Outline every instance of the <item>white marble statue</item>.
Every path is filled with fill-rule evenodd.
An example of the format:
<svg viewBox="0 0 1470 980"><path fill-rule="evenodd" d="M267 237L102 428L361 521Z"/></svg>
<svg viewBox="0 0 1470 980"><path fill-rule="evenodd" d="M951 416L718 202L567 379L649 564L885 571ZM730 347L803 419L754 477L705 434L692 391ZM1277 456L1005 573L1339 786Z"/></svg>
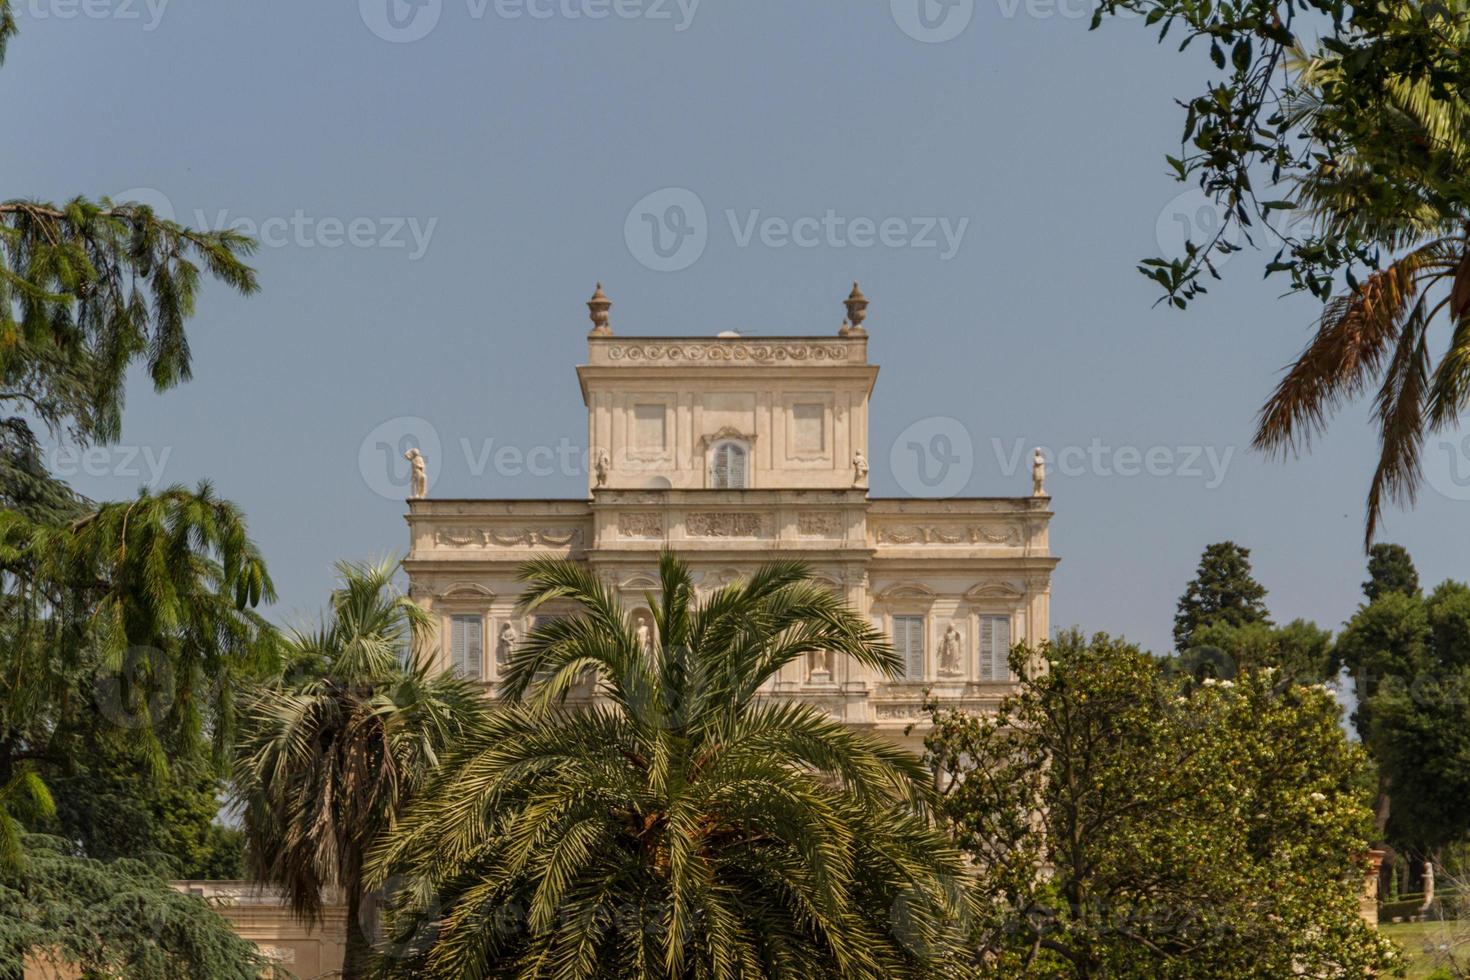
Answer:
<svg viewBox="0 0 1470 980"><path fill-rule="evenodd" d="M510 623L505 623L499 635L497 652L499 661L504 664L509 661L518 639L517 632Z"/></svg>
<svg viewBox="0 0 1470 980"><path fill-rule="evenodd" d="M1037 448L1034 453L1032 473L1033 487L1033 496L1041 497L1046 495L1045 487L1046 469L1045 460L1041 449Z"/></svg>
<svg viewBox="0 0 1470 980"><path fill-rule="evenodd" d="M419 449L415 447L409 449L403 456L410 462L412 469L410 495L410 499L423 499L427 496L428 484L425 459Z"/></svg>
<svg viewBox="0 0 1470 980"><path fill-rule="evenodd" d="M610 458L607 449L598 449L594 469L596 487L605 487L609 478L610 464Z"/></svg>
<svg viewBox="0 0 1470 980"><path fill-rule="evenodd" d="M651 630L648 624L645 620L640 619L635 631L636 641L638 648L645 653L651 652L652 641L651 640Z"/></svg>
<svg viewBox="0 0 1470 980"><path fill-rule="evenodd" d="M939 663L938 667L940 674L948 676L956 676L962 673L962 635L952 622L946 630L941 645Z"/></svg>
<svg viewBox="0 0 1470 980"><path fill-rule="evenodd" d="M866 482L869 472L869 465L865 454L860 450L855 452L853 456L854 478L854 486L861 486Z"/></svg>

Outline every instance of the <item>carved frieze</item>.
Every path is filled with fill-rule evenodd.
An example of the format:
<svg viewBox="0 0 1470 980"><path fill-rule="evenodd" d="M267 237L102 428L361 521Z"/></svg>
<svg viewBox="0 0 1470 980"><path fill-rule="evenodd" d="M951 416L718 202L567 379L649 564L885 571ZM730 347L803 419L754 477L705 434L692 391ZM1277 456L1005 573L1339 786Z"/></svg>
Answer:
<svg viewBox="0 0 1470 980"><path fill-rule="evenodd" d="M756 538L760 536L762 527L761 515L755 513L739 512L692 512L686 518L685 525L690 536L698 537Z"/></svg>
<svg viewBox="0 0 1470 980"><path fill-rule="evenodd" d="M848 358L848 347L841 344L801 343L729 342L719 343L653 343L615 344L608 348L608 359L618 362L665 362L698 364L704 362L747 362L757 364L817 362L822 363L842 362Z"/></svg>
<svg viewBox="0 0 1470 980"><path fill-rule="evenodd" d="M621 537L642 538L661 538L664 533L663 516L656 512L626 512L618 514L618 532Z"/></svg>
<svg viewBox="0 0 1470 980"><path fill-rule="evenodd" d="M840 534L843 526L842 517L839 513L831 512L805 512L799 514L797 518L797 532L800 537L832 537Z"/></svg>
<svg viewBox="0 0 1470 980"><path fill-rule="evenodd" d="M575 544L581 537L581 529L571 528L540 529L518 528L489 528L486 533L490 542L503 547L565 547Z"/></svg>
<svg viewBox="0 0 1470 980"><path fill-rule="evenodd" d="M910 545L956 545L960 544L1021 546L1024 538L1019 527L1004 525L903 524L879 525L876 534L879 544Z"/></svg>
<svg viewBox="0 0 1470 980"><path fill-rule="evenodd" d="M491 547L560 548L573 546L580 542L582 533L579 528L540 528L494 527L486 528L448 527L437 530L434 537L435 545L462 548L468 547L485 548Z"/></svg>

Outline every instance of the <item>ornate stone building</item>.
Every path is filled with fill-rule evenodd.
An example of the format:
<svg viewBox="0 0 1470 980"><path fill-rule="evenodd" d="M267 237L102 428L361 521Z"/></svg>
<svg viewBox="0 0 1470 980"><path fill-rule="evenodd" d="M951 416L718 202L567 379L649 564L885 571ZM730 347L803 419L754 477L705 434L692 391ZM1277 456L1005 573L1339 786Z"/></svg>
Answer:
<svg viewBox="0 0 1470 980"><path fill-rule="evenodd" d="M992 708L1009 687L1006 656L1013 641L1038 642L1048 634L1050 501L1037 479L1032 496L1009 498L885 499L868 495L868 405L879 368L867 360L866 300L856 286L847 302L849 318L835 337L619 337L610 329L608 301L599 287L592 300L588 360L577 371L588 414L589 495L575 500L416 499L409 503L411 595L439 618L445 667L481 681L493 697L509 649L535 624L515 611L517 566L532 555L553 554L584 562L623 596L629 610L651 627L644 596L656 586L656 559L661 549L673 549L694 567L702 589L734 581L773 556L800 558L858 611L891 636L906 665L902 679L889 679L823 656L790 667L770 686L770 697L806 699L853 725L874 727L898 738L920 715L925 693L978 710Z"/></svg>

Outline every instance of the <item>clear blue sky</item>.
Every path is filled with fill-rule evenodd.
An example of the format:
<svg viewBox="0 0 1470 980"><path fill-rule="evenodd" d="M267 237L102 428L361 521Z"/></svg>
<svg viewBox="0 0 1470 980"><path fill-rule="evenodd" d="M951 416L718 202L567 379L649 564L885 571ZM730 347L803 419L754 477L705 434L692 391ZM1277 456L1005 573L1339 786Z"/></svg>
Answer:
<svg viewBox="0 0 1470 980"><path fill-rule="evenodd" d="M1183 314L1152 307L1157 293L1133 269L1186 214L1163 163L1182 125L1172 99L1195 91L1200 53L1180 58L1134 22L1089 32L1078 0L976 0L962 31L939 44L913 38L948 34L963 21L918 20L909 0L705 0L692 10L671 0L429 0L389 21L384 0L165 4L135 0L17 0L22 30L0 75L0 196L57 199L142 188L190 222L246 219L276 241L255 257L264 290L248 300L211 287L192 326L195 380L163 397L132 387L122 450L104 460L60 459L93 497L129 496L161 461L163 483L209 479L245 508L281 591L280 618L315 612L330 586L333 559L400 553L407 545L402 500L378 493L359 461L364 440L385 419L422 417L442 440L433 493L446 496L577 497L586 485L575 472L515 475L476 463L484 448L583 445L586 423L572 367L585 356L586 301L596 279L606 283L623 334L832 333L853 278L870 296L871 357L882 365L871 418L875 494L903 493L887 450L908 426L955 418L973 446L968 495L1027 493L1027 465L1006 473L1015 446L1083 450L1053 464L1054 624L1109 630L1166 650L1174 604L1206 543L1229 537L1249 547L1277 619L1308 617L1334 629L1353 611L1363 573L1360 520L1375 449L1364 406L1348 412L1308 459L1283 466L1248 451L1253 412L1305 338L1314 305L1260 281L1261 257L1237 255L1208 299ZM1427 582L1464 574L1464 504L1429 488L1415 513L1389 515L1387 536L1409 546ZM691 190L707 213L697 261L670 272L639 237L641 198L668 187ZM764 220L823 219L831 210L838 230L801 225L797 245ZM894 218L887 245L863 225ZM947 219L957 248L923 219ZM649 212L685 228L667 208L667 194ZM1229 463L1217 481L1206 449Z"/></svg>

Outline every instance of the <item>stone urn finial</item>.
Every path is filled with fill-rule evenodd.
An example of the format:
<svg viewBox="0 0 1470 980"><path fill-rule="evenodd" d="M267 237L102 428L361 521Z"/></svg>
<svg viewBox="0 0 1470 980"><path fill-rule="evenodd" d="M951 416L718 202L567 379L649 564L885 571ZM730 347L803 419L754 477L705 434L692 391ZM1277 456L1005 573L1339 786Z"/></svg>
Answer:
<svg viewBox="0 0 1470 980"><path fill-rule="evenodd" d="M869 302L862 292L856 280L851 293L845 302L848 313L848 317L839 333L844 336L866 334L862 325L866 317Z"/></svg>
<svg viewBox="0 0 1470 980"><path fill-rule="evenodd" d="M587 302L593 327L590 335L599 336L612 336L609 313L612 304L604 292L602 284L599 282L591 299Z"/></svg>

